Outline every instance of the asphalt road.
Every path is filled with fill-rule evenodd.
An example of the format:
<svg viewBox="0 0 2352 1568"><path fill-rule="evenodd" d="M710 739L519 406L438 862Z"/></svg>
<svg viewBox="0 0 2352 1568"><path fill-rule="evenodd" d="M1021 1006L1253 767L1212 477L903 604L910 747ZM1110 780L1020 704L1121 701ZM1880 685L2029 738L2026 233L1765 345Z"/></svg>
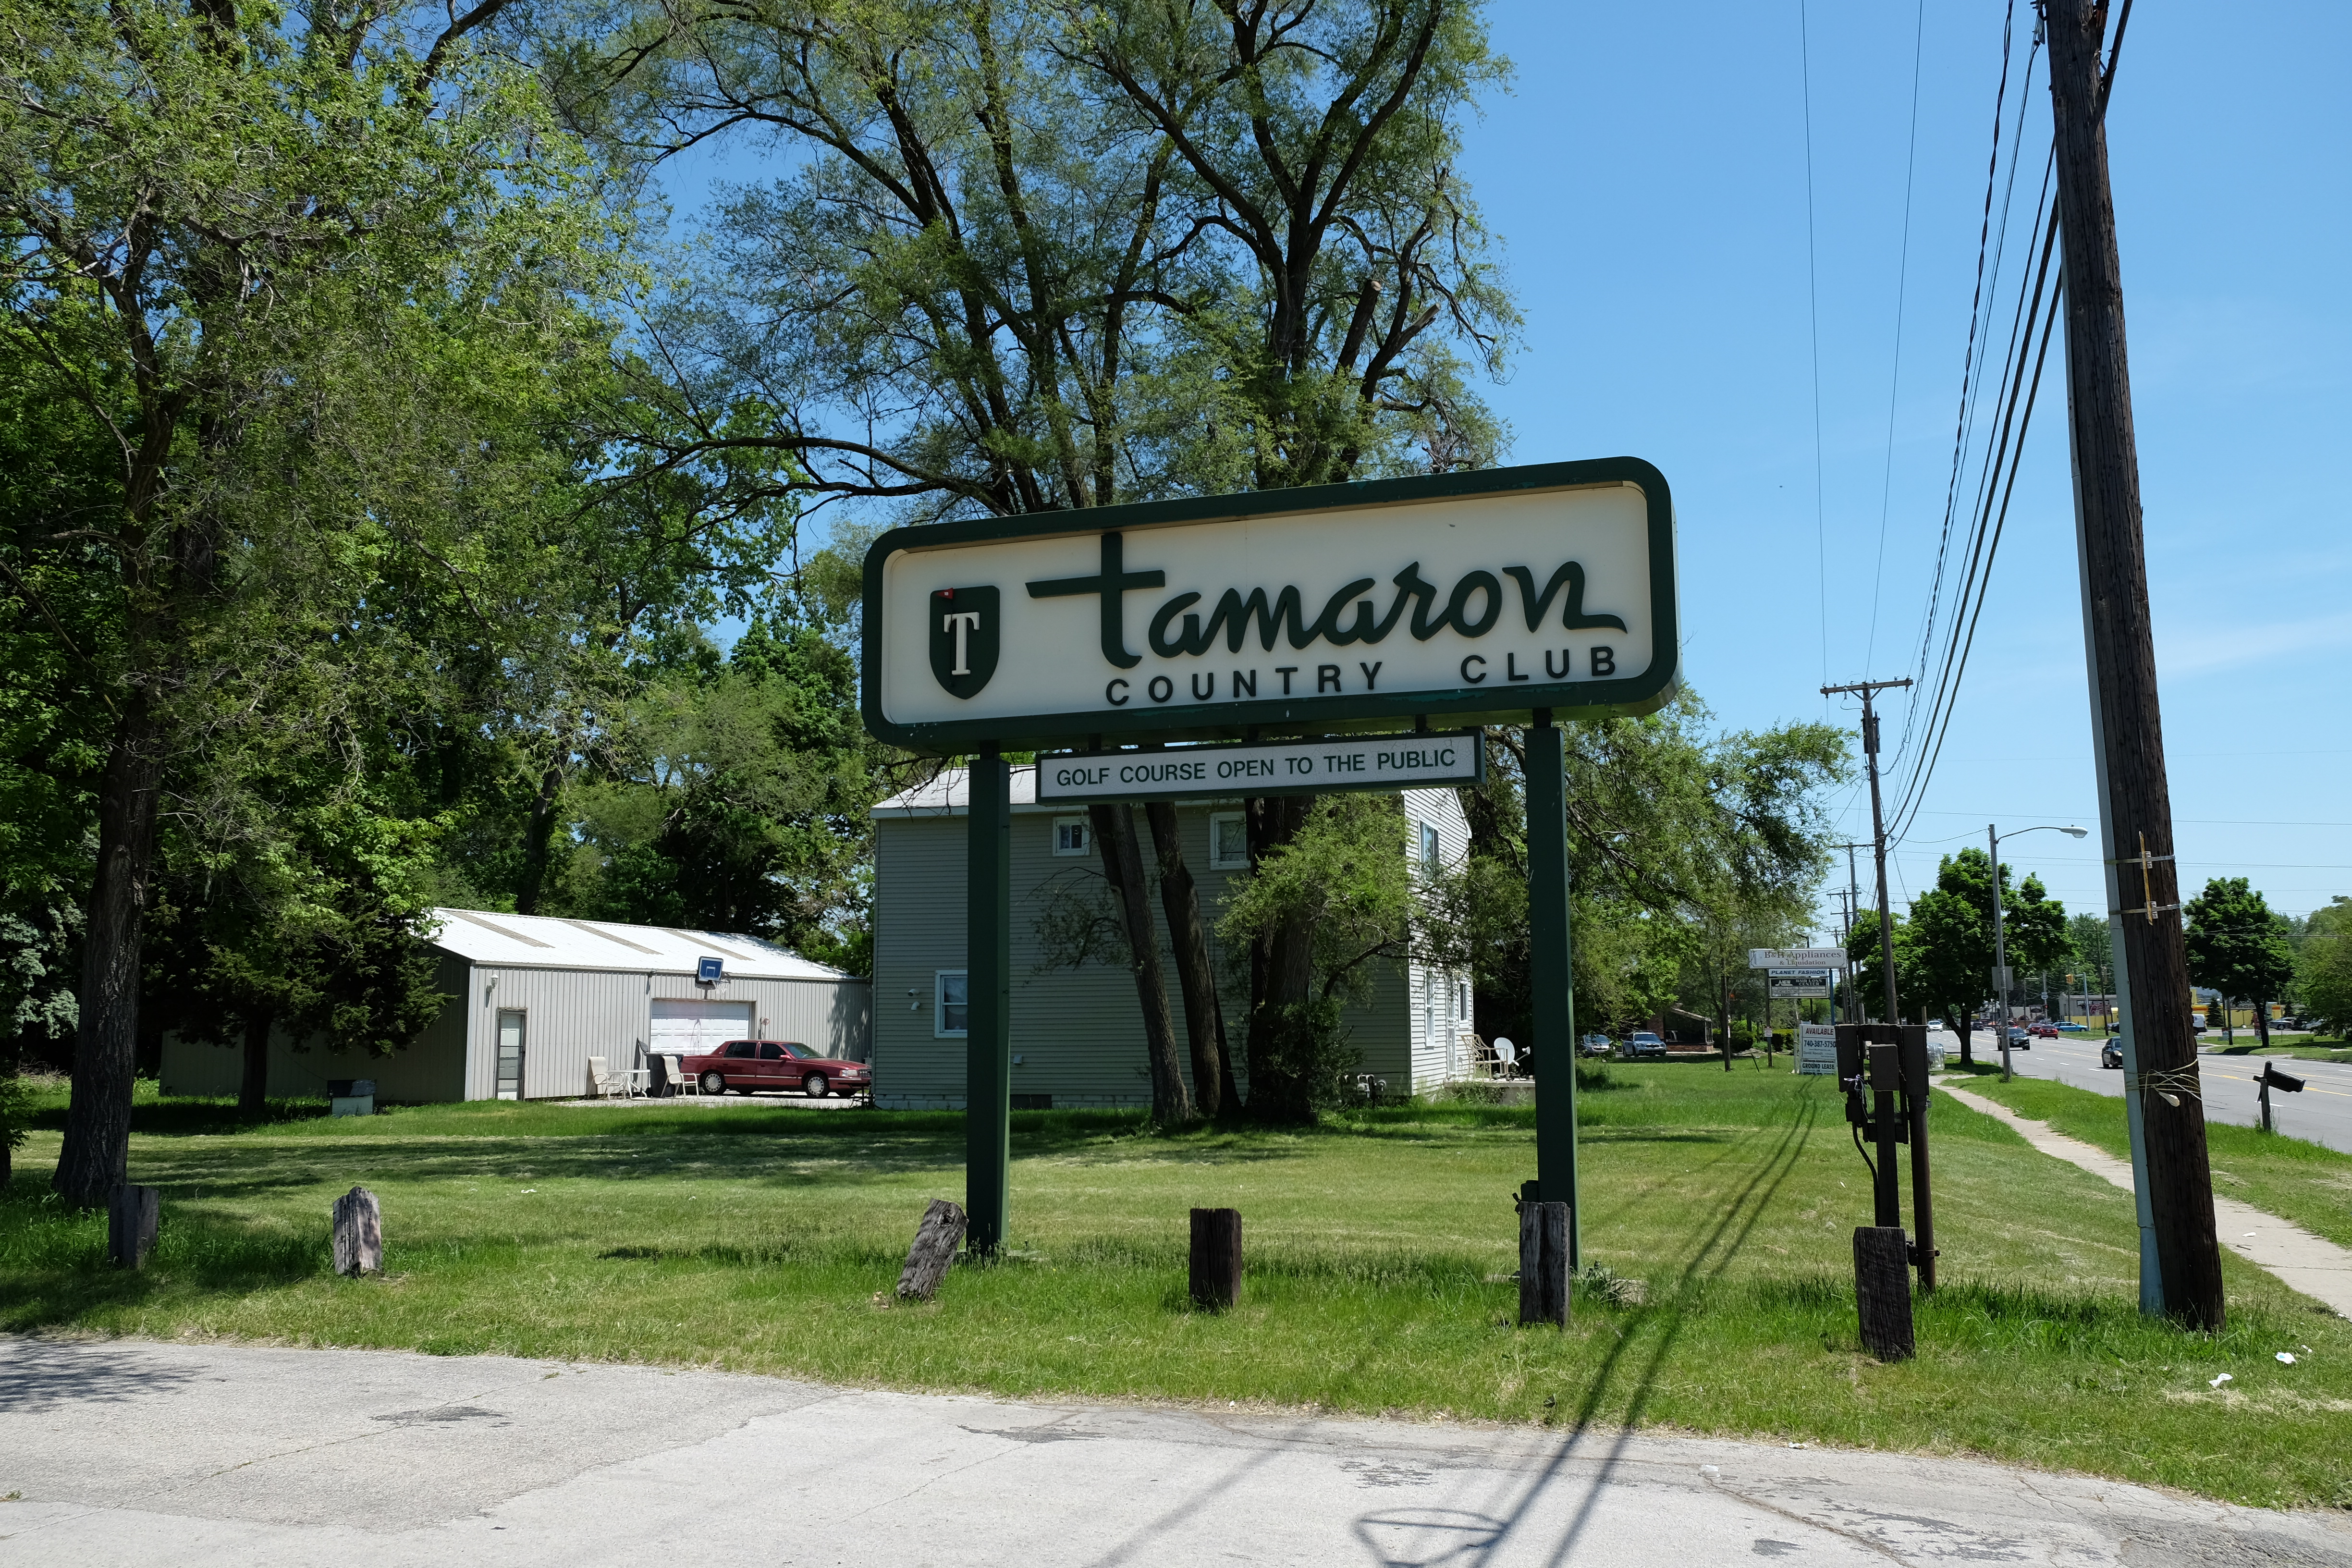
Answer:
<svg viewBox="0 0 2352 1568"><path fill-rule="evenodd" d="M2305 1079L2306 1089L2297 1094L2273 1091L2273 1124L2280 1132L2316 1142L2339 1151L2352 1153L2352 1064L2304 1061L2284 1057L2275 1058L2281 1072ZM2032 1049L2012 1051L2012 1067L2020 1075L2049 1079L2121 1097L2124 1073L2099 1066L2099 1038L2063 1036L2056 1039L2034 1039ZM2250 1126L2260 1123L2256 1085L2265 1058L2204 1053L2199 1062L2208 1120ZM1978 1060L1998 1061L1998 1053L1982 1031L1974 1039ZM1957 1036L1939 1031L1953 1059L1957 1060Z"/></svg>
<svg viewBox="0 0 2352 1568"><path fill-rule="evenodd" d="M856 1564L1130 1568L1216 1563L1451 1568L1704 1568L1777 1557L1828 1568L1963 1563L2210 1568L2352 1568L2352 1521L2340 1513L2265 1513L2116 1483L1953 1459L1620 1433L1319 1419L1232 1410L1034 1403L876 1392L704 1372L367 1352L0 1338L0 1564L253 1568L380 1565Z"/></svg>

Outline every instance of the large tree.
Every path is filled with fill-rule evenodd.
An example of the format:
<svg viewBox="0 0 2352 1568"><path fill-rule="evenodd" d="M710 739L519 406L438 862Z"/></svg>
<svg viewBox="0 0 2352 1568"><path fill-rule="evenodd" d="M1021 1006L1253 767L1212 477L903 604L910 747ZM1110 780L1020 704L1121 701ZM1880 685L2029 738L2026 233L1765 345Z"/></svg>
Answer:
<svg viewBox="0 0 2352 1568"><path fill-rule="evenodd" d="M2265 1049L2269 1044L2268 1003L2284 995L2295 978L2294 958L2287 941L2284 920L2269 910L2265 899L2245 878L2210 879L2200 895L2188 901L2184 910L2189 972L2193 983L2217 989L2224 1000L2243 999L2252 1002L2258 1037Z"/></svg>
<svg viewBox="0 0 2352 1568"><path fill-rule="evenodd" d="M773 148L778 176L729 192L716 217L709 268L648 317L647 384L614 432L669 468L740 453L783 459L745 489L876 508L901 520L1021 513L1481 465L1496 451L1496 424L1461 384L1465 357L1496 366L1514 318L1484 255L1484 234L1454 168L1459 115L1504 67L1488 50L1476 0L1350 0L1273 5L882 3L795 4L667 4L583 10L535 40L578 124L614 146L652 159L734 133ZM1201 1099L1214 1104L1229 1081L1216 979L1181 848L1163 822L1149 824L1171 919ZM1251 943L1251 1032L1276 1029L1312 989L1312 932L1289 921ZM1307 820L1306 802L1253 803L1251 848L1260 860ZM1146 876L1132 808L1112 806L1097 842ZM1133 952L1157 943L1141 885L1119 898ZM1147 1020L1168 1011L1156 959L1134 965ZM1153 1081L1171 1081L1170 1051L1153 1029Z"/></svg>
<svg viewBox="0 0 2352 1568"><path fill-rule="evenodd" d="M1992 863L1986 852L1971 848L1941 858L1936 887L1912 901L1909 928L1918 963L1919 1001L1924 1011L1940 1014L1959 1037L1962 1063L1972 1064L1972 1021L1977 1003L1994 993L1992 975L1996 952ZM2044 967L2066 951L2068 943L2064 910L2032 874L2013 889L2006 863L1999 870L2002 906L2002 945L2012 971Z"/></svg>
<svg viewBox="0 0 2352 1568"><path fill-rule="evenodd" d="M342 672L387 668L344 653L403 638L409 616L467 599L488 563L503 562L504 473L517 456L478 440L468 410L521 395L568 356L604 350L578 305L603 289L610 228L527 79L467 49L466 37L495 5L456 17L157 0L0 0L0 337L69 455L95 441L110 454L103 487L32 486L43 514L18 530L17 586L53 626L71 627L38 589L42 574L78 562L106 593L107 637L81 652L110 722L93 792L97 847L83 942L73 1095L56 1186L72 1203L99 1205L125 1172L142 946L163 801L202 766L215 730L268 706L245 699L321 657ZM331 682L339 701L372 697Z"/></svg>

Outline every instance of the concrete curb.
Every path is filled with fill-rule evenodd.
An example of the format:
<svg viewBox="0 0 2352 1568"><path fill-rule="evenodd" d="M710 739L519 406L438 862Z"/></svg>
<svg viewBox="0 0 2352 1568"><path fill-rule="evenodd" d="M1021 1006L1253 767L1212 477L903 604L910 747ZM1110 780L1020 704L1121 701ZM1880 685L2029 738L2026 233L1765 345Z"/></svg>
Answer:
<svg viewBox="0 0 2352 1568"><path fill-rule="evenodd" d="M2352 1318L2352 1252L2290 1223L2232 1199L2215 1197L2216 1231L2223 1246L2277 1277L2291 1288L2326 1305L2339 1316ZM1937 1086L1959 1103L1998 1120L2020 1133L2035 1150L2073 1164L2127 1192L2135 1186L2129 1164L2092 1145L2053 1131L2045 1123L2025 1119L1993 1101L1947 1084Z"/></svg>

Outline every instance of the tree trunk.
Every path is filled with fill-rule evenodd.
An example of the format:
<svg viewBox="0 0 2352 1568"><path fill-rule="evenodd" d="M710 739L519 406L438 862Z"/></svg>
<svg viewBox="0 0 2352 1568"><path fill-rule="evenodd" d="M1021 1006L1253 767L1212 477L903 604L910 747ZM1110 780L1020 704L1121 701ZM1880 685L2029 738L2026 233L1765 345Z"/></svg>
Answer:
<svg viewBox="0 0 2352 1568"><path fill-rule="evenodd" d="M2266 1052L2270 1047L2270 1039L2267 1011L2268 1005L2267 1000L2258 997L2253 1000L2254 1024L2260 1048Z"/></svg>
<svg viewBox="0 0 2352 1568"><path fill-rule="evenodd" d="M516 913L528 916L537 914L550 862L552 839L564 774L560 761L545 769L526 825L522 869L517 891Z"/></svg>
<svg viewBox="0 0 2352 1568"><path fill-rule="evenodd" d="M1108 879L1120 904L1145 1029L1154 1120L1164 1125L1181 1124L1193 1118L1178 1054L1155 926L1151 914L1132 805L1119 804L1091 806L1089 815Z"/></svg>
<svg viewBox="0 0 2352 1568"><path fill-rule="evenodd" d="M1959 1038L1961 1064L1965 1067L1973 1066L1972 1048L1972 1029L1970 1021L1966 1015L1957 1011L1948 1016L1951 1025Z"/></svg>
<svg viewBox="0 0 2352 1568"><path fill-rule="evenodd" d="M265 1109L268 1076L268 1041L272 1025L271 1016L266 1010L249 1016L246 1021L238 1107L241 1115L257 1115Z"/></svg>
<svg viewBox="0 0 2352 1568"><path fill-rule="evenodd" d="M1156 800L1147 804L1146 814L1160 875L1160 892L1185 1010L1193 1091L1199 1115L1214 1120L1229 1109L1222 1091L1231 1071L1223 1066L1222 1009L1200 908L1196 883L1186 863L1174 805Z"/></svg>
<svg viewBox="0 0 2352 1568"><path fill-rule="evenodd" d="M91 1209L107 1206L114 1188L125 1180L136 1051L143 919L149 903L161 769L158 731L145 690L131 688L101 780L99 803L100 841L85 935L79 1016L68 1113L52 1188L72 1206Z"/></svg>

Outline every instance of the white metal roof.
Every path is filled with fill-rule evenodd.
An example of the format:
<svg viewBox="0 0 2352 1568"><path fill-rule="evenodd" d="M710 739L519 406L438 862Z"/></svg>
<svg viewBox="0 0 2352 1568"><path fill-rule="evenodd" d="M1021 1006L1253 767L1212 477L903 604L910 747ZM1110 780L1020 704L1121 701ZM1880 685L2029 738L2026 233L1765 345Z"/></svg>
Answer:
<svg viewBox="0 0 2352 1568"><path fill-rule="evenodd" d="M702 957L719 957L730 978L826 980L852 979L845 973L807 960L782 947L753 936L608 922L437 908L430 911L440 926L430 941L439 949L477 963L505 966L694 974Z"/></svg>
<svg viewBox="0 0 2352 1568"><path fill-rule="evenodd" d="M969 805L969 773L964 767L943 768L933 779L882 800L870 809L874 816L957 815L967 812ZM1016 808L1038 809L1036 799L1036 764L1014 764L1011 769L1011 804ZM1065 812L1083 812L1084 806L1061 803L1051 807Z"/></svg>

